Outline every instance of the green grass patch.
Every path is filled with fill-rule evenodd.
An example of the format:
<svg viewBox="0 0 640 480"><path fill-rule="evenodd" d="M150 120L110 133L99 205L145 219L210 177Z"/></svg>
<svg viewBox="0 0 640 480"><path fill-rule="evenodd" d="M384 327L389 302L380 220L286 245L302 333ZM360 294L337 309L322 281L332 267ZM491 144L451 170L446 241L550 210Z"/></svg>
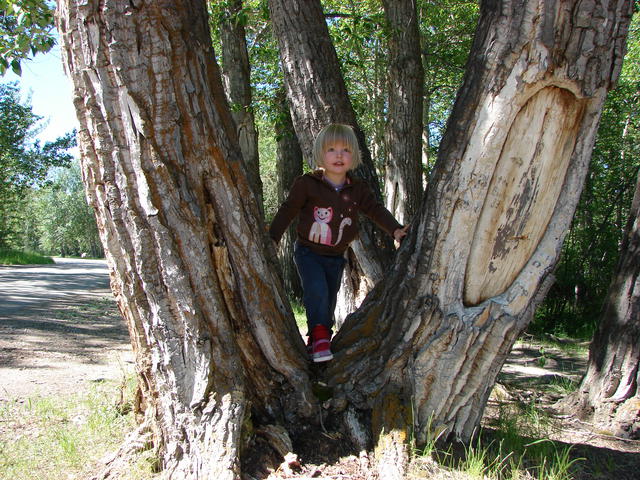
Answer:
<svg viewBox="0 0 640 480"><path fill-rule="evenodd" d="M571 480L577 477L579 465L582 460L571 453L571 447L549 440L555 426L551 417L538 407L534 400L525 404L513 404L505 405L501 408L493 430L483 429L469 444L444 447L439 440L440 435L436 432L428 436L427 445L415 453L428 456L441 468L449 472L433 478L447 478L497 480ZM432 478L417 474L412 478Z"/></svg>
<svg viewBox="0 0 640 480"><path fill-rule="evenodd" d="M557 376L552 379L549 384L545 386L542 390L548 393L555 395L559 397L564 397L569 395L577 390L580 383L570 378L566 377Z"/></svg>
<svg viewBox="0 0 640 480"><path fill-rule="evenodd" d="M307 325L306 312L304 307L302 303L291 298L290 303L293 311L297 326L301 332L305 333L307 330Z"/></svg>
<svg viewBox="0 0 640 480"><path fill-rule="evenodd" d="M88 478L99 469L100 459L110 452L115 451L135 425L131 404L136 382L129 378L118 386L111 382L103 382L91 385L87 392L66 396L37 397L21 402L4 402L0 404L0 478L19 480L51 480ZM127 479L152 478L151 463L142 459L132 468Z"/></svg>
<svg viewBox="0 0 640 480"><path fill-rule="evenodd" d="M527 345L531 347L536 346L544 352L544 349L549 350L556 349L566 354L581 357L587 357L589 352L590 338L587 342L577 338L565 337L561 337L554 335L542 335L540 336L529 336L521 338L518 340L517 344Z"/></svg>
<svg viewBox="0 0 640 480"><path fill-rule="evenodd" d="M44 264L53 264L54 260L50 257L44 256L33 252L29 252L9 249L0 249L0 265L21 265Z"/></svg>
<svg viewBox="0 0 640 480"><path fill-rule="evenodd" d="M113 297L103 297L103 298L88 300L77 305L71 305L63 309L55 310L55 319L73 322L78 322L95 321L96 317L100 317L103 321L107 321L110 317L114 319L120 317L120 314Z"/></svg>

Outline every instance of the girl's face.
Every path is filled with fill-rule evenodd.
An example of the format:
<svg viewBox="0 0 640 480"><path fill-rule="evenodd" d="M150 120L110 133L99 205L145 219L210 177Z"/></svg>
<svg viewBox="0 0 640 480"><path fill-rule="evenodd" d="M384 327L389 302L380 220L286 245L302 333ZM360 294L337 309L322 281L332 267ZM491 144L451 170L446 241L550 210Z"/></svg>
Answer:
<svg viewBox="0 0 640 480"><path fill-rule="evenodd" d="M351 168L353 164L352 152L348 145L340 140L326 145L323 156L323 166L325 173L336 178L342 178Z"/></svg>

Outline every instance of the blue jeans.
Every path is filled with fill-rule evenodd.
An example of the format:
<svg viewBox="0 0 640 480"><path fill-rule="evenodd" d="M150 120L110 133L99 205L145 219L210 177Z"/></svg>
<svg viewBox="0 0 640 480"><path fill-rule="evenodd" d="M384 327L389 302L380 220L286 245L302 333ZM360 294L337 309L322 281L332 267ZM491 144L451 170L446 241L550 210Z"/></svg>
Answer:
<svg viewBox="0 0 640 480"><path fill-rule="evenodd" d="M303 288L303 302L306 310L308 335L316 325L324 325L331 331L334 321L333 315L336 305L337 297L346 260L341 256L327 256L316 254L304 245L296 244L294 258Z"/></svg>

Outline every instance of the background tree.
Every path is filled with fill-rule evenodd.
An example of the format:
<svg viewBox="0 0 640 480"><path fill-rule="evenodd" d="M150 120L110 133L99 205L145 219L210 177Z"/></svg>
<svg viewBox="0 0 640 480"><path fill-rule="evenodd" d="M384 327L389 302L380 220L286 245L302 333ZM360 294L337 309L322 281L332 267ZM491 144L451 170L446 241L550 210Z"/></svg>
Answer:
<svg viewBox="0 0 640 480"><path fill-rule="evenodd" d="M328 28L342 68L342 72L352 104L361 127L365 131L372 157L380 178L384 178L387 153L384 138L390 96L387 65L393 61L388 50L390 33L379 1L346 2L324 0L323 4ZM433 161L458 89L462 81L465 65L478 19L478 3L474 1L464 2L457 0L436 1L419 0L416 1L424 75L423 164L427 172L433 165Z"/></svg>
<svg viewBox="0 0 640 480"><path fill-rule="evenodd" d="M46 176L50 167L68 165L72 157L67 151L76 143L71 133L52 142L47 142L42 146L35 138L41 118L33 113L30 105L21 103L19 90L16 84L0 84L0 247L18 247L22 207L27 190L33 186L42 185L46 180Z"/></svg>
<svg viewBox="0 0 640 480"><path fill-rule="evenodd" d="M583 252L586 258L575 263L584 265L584 274L574 279L576 301L567 310L593 316L597 313L600 321L590 344L588 369L578 390L561 403L565 408L597 425L598 429L627 438L640 438L638 371L640 364L640 249L640 183L638 141L640 81L640 18L635 15L631 26L628 40L629 50L626 56L620 83L608 100L594 153L595 167L591 173L582 203L584 211L574 229L583 228L583 223L592 228L591 232L584 231ZM602 293L605 273L612 271L610 284L606 296ZM612 252L619 245L619 256ZM597 300L606 299L602 308ZM621 242L618 234L623 231ZM615 268L610 265L617 260ZM628 200L630 207L623 205ZM581 246L579 239L574 244Z"/></svg>
<svg viewBox="0 0 640 480"><path fill-rule="evenodd" d="M611 285L599 327L590 345L588 369L579 389L564 402L565 408L582 418L590 420L613 435L636 439L640 438L640 420L638 416L638 406L640 402L639 380L638 375L640 364L640 177L639 175L621 248L621 257Z"/></svg>
<svg viewBox="0 0 640 480"><path fill-rule="evenodd" d="M258 151L258 132L256 128L252 100L250 65L246 42L245 25L248 19L248 15L241 0L232 0L227 2L212 3L213 12L219 19L219 27L221 50L221 66L225 88L237 129L239 142L245 162L248 176L252 189L257 196L259 208L263 209L263 192L260 174Z"/></svg>
<svg viewBox="0 0 640 480"><path fill-rule="evenodd" d="M276 121L275 130L277 141L277 159L278 205L284 201L296 177L303 174L303 159L302 152L295 133L284 89L282 88L278 97L280 109L280 115ZM285 288L293 298L302 299L302 287L293 258L295 243L297 237L295 221L280 240L279 249L279 257L282 268Z"/></svg>
<svg viewBox="0 0 640 480"><path fill-rule="evenodd" d="M103 251L93 211L87 203L78 162L73 162L68 168L54 168L49 174L49 183L41 188L31 190L27 198L23 216L22 235L24 239L21 244L29 250L43 252L50 255L75 256L87 254L93 257L104 257Z"/></svg>
<svg viewBox="0 0 640 480"><path fill-rule="evenodd" d="M423 135L423 163L426 173L430 172L436 157L439 144L452 108L456 93L462 82L465 66L472 42L478 19L478 2L453 0L419 0L418 5L419 23L422 45L423 70L425 75L423 119L424 128Z"/></svg>
<svg viewBox="0 0 640 480"><path fill-rule="evenodd" d="M387 157L384 180L387 209L392 212L401 224L408 224L418 209L422 195L422 115L424 75L422 65L421 50L416 3L416 0L384 0L383 4L389 32L389 60L388 65L389 99L388 116L385 138Z"/></svg>
<svg viewBox="0 0 640 480"><path fill-rule="evenodd" d="M384 13L379 1L344 2L332 0L325 0L322 4L328 30L341 66L341 70L351 103L360 127L364 131L369 151L379 179L383 179L385 160L387 154L384 139L388 101L387 65L388 45L387 39L389 30L385 25Z"/></svg>

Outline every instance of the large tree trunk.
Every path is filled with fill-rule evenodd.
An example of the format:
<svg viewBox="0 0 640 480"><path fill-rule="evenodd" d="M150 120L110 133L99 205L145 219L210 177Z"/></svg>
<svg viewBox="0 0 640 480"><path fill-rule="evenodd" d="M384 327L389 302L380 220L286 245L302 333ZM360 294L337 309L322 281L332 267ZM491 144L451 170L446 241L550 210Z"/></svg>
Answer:
<svg viewBox="0 0 640 480"><path fill-rule="evenodd" d="M273 29L278 41L286 88L294 126L305 158L310 162L314 137L328 123L344 123L353 127L358 138L363 161L356 173L366 180L379 199L382 199L377 176L364 135L359 126L341 72L339 61L331 40L319 0L269 0L269 6ZM366 220L362 225L360 237L351 245L355 256L350 254L338 300L337 317L342 317L354 310L364 297L382 276L390 262L394 246L388 235Z"/></svg>
<svg viewBox="0 0 640 480"><path fill-rule="evenodd" d="M388 79L389 102L385 135L386 149L388 153L385 175L385 202L388 210L392 212L401 224L408 224L418 210L423 191L422 178L422 123L424 74L422 66L421 46L415 0L384 0L383 4L388 27L390 29Z"/></svg>
<svg viewBox="0 0 640 480"><path fill-rule="evenodd" d="M256 128L253 110L249 58L247 49L244 25L239 15L242 9L242 0L232 0L225 8L225 16L221 23L220 29L222 48L222 55L221 62L223 78L228 99L231 106L232 115L236 125L240 147L246 165L249 182L256 195L260 211L263 212L263 192L260 171L258 149L258 133Z"/></svg>
<svg viewBox="0 0 640 480"><path fill-rule="evenodd" d="M605 95L619 74L633 2L532 1L483 1L480 21L463 84L441 145L439 157L420 213L402 247L393 270L367 298L358 312L348 319L335 341L336 358L330 367L331 383L336 391L335 405L347 409L347 418L370 422L372 439L385 455L383 465L397 471L407 453L400 446L411 431L418 442L426 441L429 426L467 440L479 424L489 393L510 349L552 282L552 275L584 181ZM365 445L367 428L354 428L354 435Z"/></svg>
<svg viewBox="0 0 640 480"><path fill-rule="evenodd" d="M111 272L111 285L121 311L129 326L139 374L145 429L151 432L165 473L171 478L230 479L239 477L239 454L243 429L277 423L285 425L311 414L314 402L307 375L304 346L272 266L265 258L266 234L246 178L235 131L212 50L204 1L136 1L59 1L57 16L64 61L74 84L74 101L80 124L79 135L84 180L89 200L94 207Z"/></svg>
<svg viewBox="0 0 640 480"><path fill-rule="evenodd" d="M626 229L621 248L621 256L616 273L611 284L609 293L598 330L594 336L590 349L588 369L579 389L563 403L567 409L583 418L588 419L597 425L598 429L608 431L616 435L640 440L640 393L638 386L640 378L640 179L639 175Z"/></svg>

